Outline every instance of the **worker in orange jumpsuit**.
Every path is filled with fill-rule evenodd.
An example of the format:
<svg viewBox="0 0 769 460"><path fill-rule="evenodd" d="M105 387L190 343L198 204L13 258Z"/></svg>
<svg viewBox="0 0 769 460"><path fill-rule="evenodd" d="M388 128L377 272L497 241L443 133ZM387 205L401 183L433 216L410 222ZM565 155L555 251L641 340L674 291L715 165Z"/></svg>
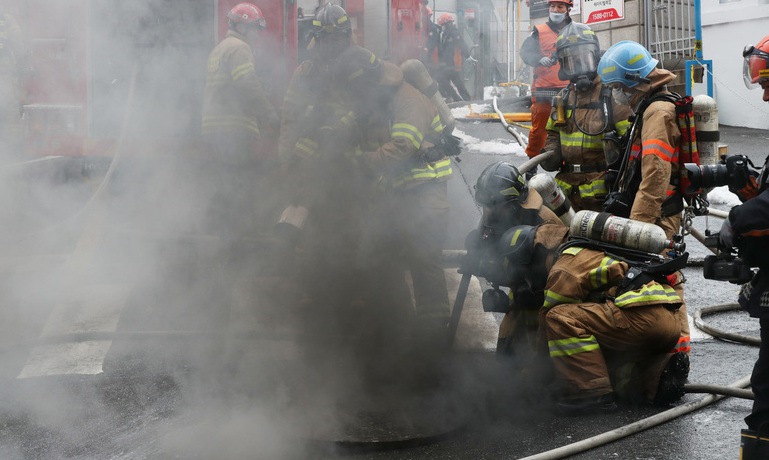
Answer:
<svg viewBox="0 0 769 460"><path fill-rule="evenodd" d="M530 158L537 156L543 149L547 136L546 126L549 119L552 107L552 99L560 90L568 85L568 80L561 80L558 75L560 66L556 57L556 45L557 37L564 27L573 22L568 13L573 5L572 0L548 0L549 12L548 22L536 25L521 47L521 59L535 70L531 88L532 96L531 114L532 118L526 154ZM537 172L535 168L529 171L528 177L532 176Z"/></svg>

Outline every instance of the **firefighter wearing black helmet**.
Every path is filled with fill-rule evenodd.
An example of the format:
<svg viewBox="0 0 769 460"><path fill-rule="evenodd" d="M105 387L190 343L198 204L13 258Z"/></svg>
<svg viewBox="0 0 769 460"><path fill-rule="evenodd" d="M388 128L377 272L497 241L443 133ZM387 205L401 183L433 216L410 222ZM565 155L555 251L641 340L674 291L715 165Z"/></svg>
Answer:
<svg viewBox="0 0 769 460"><path fill-rule="evenodd" d="M572 22L563 28L556 41L556 56L560 64L559 77L570 82L555 98L556 102L546 126L547 134L544 151L554 151L552 157L542 163L543 169L556 172L555 181L569 199L575 212L583 209L601 211L609 188L607 181L612 180L607 172L608 165L619 160L605 154L603 140L605 134L610 138L618 138L625 134L630 125L628 118L631 113L630 106L613 101L610 89L604 90L596 71L600 56L599 42L594 32L584 24Z"/></svg>
<svg viewBox="0 0 769 460"><path fill-rule="evenodd" d="M549 228L566 228L557 216L548 208L543 205L542 197L526 183L524 176L510 163L500 161L487 166L480 175L475 186L475 201L483 209L482 220L479 230L468 235L467 245L479 249L484 246L491 247L495 257L504 258L506 252L503 247L506 233L512 228L520 225L535 226L547 224ZM490 280L510 288L510 300L506 309L502 309L505 315L500 325L497 348L498 353L510 354L522 343L533 344L537 328L537 312L542 304L542 292L533 293L524 285L512 279ZM500 278L510 278L504 274Z"/></svg>
<svg viewBox="0 0 769 460"><path fill-rule="evenodd" d="M380 257L371 257L386 264L404 266L410 272L413 283L418 334L434 345L445 344L449 314L448 294L442 261L442 251L446 237L449 208L447 196L447 182L452 173L451 161L437 145L444 128L436 108L420 91L404 81L402 71L398 66L380 59L367 49L351 45L339 58L333 73L334 83L351 101L359 122L359 153L354 158L365 173L368 183L379 191L378 213L368 222L377 239Z"/></svg>
<svg viewBox="0 0 769 460"><path fill-rule="evenodd" d="M283 164L293 162L292 155L296 153L296 144L303 135L307 135L316 128L315 123L317 118L311 110L318 105L320 95L324 95L330 88L330 79L328 70L337 57L353 43L351 20L343 8L338 5L329 4L318 10L312 24L312 38L308 46L312 57L299 65L293 74L283 101L279 151Z"/></svg>

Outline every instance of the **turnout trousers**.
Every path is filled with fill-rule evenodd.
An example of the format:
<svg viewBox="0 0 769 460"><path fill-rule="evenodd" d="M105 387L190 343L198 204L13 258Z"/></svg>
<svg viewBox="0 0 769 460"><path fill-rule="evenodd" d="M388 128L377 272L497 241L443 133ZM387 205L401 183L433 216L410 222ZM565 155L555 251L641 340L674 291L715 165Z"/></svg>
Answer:
<svg viewBox="0 0 769 460"><path fill-rule="evenodd" d="M610 375L611 371L629 363L638 364L639 377L633 384L639 386L635 390L645 395L649 399L653 399L659 380L658 364L669 359L670 351L679 339L680 327L676 312L659 305L640 306L621 309L610 302L596 303L561 304L541 312L550 354L559 384L563 386L563 394L568 398L578 398L605 395L614 391Z"/></svg>

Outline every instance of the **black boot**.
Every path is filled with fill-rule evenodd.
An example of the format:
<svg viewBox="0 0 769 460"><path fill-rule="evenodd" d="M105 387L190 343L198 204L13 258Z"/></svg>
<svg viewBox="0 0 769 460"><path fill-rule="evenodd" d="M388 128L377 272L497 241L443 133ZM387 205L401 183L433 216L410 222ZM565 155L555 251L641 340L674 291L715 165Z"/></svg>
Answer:
<svg viewBox="0 0 769 460"><path fill-rule="evenodd" d="M667 406L681 399L684 394L684 386L688 378L690 364L689 357L686 353L680 352L672 355L665 367L660 377L659 384L653 402L654 405L661 406Z"/></svg>
<svg viewBox="0 0 769 460"><path fill-rule="evenodd" d="M614 412L617 408L613 394L605 394L597 396L572 399L562 399L555 402L556 411L563 415L574 416Z"/></svg>

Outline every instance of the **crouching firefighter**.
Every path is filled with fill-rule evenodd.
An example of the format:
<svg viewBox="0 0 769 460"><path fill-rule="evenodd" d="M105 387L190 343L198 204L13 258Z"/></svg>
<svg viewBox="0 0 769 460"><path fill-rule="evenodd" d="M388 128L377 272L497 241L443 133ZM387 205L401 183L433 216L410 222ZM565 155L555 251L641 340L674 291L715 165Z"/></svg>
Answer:
<svg viewBox="0 0 769 460"><path fill-rule="evenodd" d="M575 237L579 224L570 231L569 240L554 251L547 249L559 241L547 224L536 227L522 226L514 229L505 260L520 262L506 265L506 274L513 285L528 285L533 290L544 285L543 306L539 313L539 345L544 353L549 353L555 378L554 393L556 411L567 415L610 411L616 409L616 400L667 405L683 396L683 386L688 375L689 359L686 353L669 354L670 349L676 342L680 333L676 312L682 303L672 286L683 281L679 269L684 267L688 254L678 252L681 247L671 243L659 232L655 239L677 248L666 258L654 252L625 247L609 242L614 232L597 230L618 224L607 214L600 214L600 220L592 222L594 239ZM622 227L647 227L630 231L649 232L651 225L621 219ZM585 210L575 218L584 224Z"/></svg>
<svg viewBox="0 0 769 460"><path fill-rule="evenodd" d="M529 186L517 168L509 163L501 161L487 166L479 177L475 186L475 202L484 209L479 228L467 234L466 245L468 256L460 269L464 276L475 275L483 278L493 286L483 294L483 311L506 313L500 325L497 347L497 352L510 355L519 344L532 344L537 328L536 318L538 309L542 306L542 288L538 294L531 292L526 286L515 286L506 275L505 264L514 264L519 262L507 260L505 255L511 240L511 230L520 225L536 226L545 224L562 229L562 237L568 231L555 213L543 205L543 198ZM499 287L510 288L509 296Z"/></svg>
<svg viewBox="0 0 769 460"><path fill-rule="evenodd" d="M572 415L615 410L617 400L634 404L647 403L663 406L671 404L682 397L689 369L688 353L680 352L670 355L670 351L679 339L680 327L676 312L684 302L673 288L684 281L680 271L686 264L688 253L682 252L682 245L669 241L658 227L600 213L582 211L576 215L571 227L569 241L559 248L559 256L548 272L540 319L556 378L556 408L561 414ZM617 235L647 235L645 246L627 247L636 237L617 242ZM659 254L661 248L669 248L664 256Z"/></svg>

